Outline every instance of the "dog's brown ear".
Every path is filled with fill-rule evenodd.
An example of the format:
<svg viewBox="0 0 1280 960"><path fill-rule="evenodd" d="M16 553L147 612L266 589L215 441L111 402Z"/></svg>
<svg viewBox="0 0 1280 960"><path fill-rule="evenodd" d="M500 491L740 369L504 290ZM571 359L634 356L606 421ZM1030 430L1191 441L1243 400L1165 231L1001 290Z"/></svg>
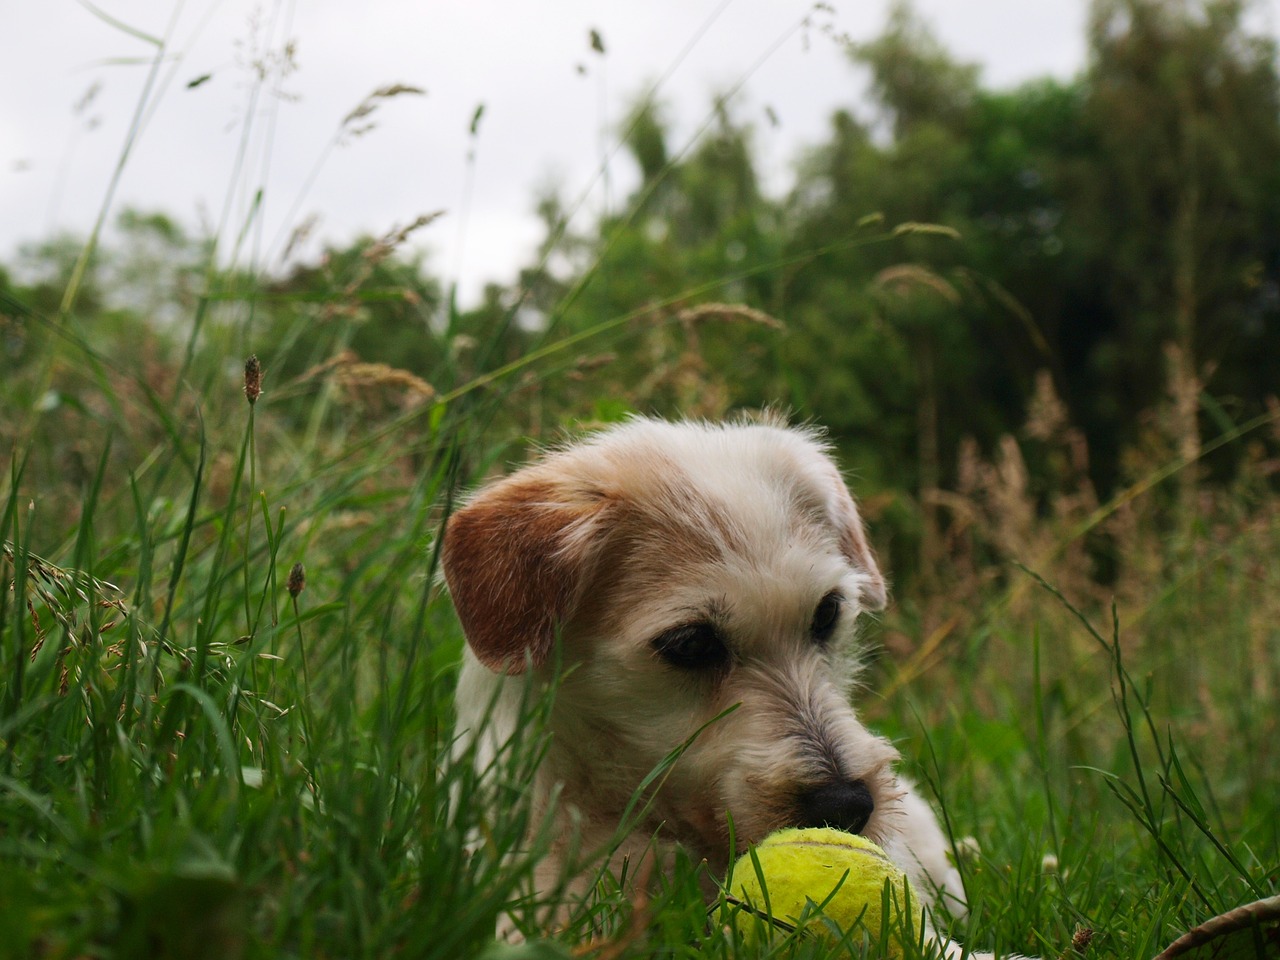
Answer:
<svg viewBox="0 0 1280 960"><path fill-rule="evenodd" d="M490 669L511 674L522 672L527 664L542 665L552 652L557 630L571 616L582 595L604 541L602 522L611 502L602 496L576 491L547 479L515 475L485 490L450 518L444 534L442 565L452 598L470 647L481 662Z"/></svg>
<svg viewBox="0 0 1280 960"><path fill-rule="evenodd" d="M823 471L827 494L827 510L837 528L841 550L847 559L865 575L861 598L864 608L876 611L885 609L888 601L886 582L866 537L862 520L854 500L837 468L828 460Z"/></svg>

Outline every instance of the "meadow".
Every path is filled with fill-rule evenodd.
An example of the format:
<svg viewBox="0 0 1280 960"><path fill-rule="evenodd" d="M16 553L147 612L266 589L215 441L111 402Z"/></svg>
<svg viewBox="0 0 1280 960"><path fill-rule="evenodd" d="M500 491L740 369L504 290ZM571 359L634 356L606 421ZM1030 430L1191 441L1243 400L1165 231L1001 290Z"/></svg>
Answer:
<svg viewBox="0 0 1280 960"><path fill-rule="evenodd" d="M787 367L805 328L777 335L778 300L756 303L751 282L799 262L784 249L731 276L713 262L708 279L675 270L671 294L644 300L624 280L598 299L585 285L636 224L602 223L608 237L577 281L540 289L559 310L532 328L516 323L517 299L462 313L401 249L419 223L358 244L288 278L226 266L219 253L239 231L170 249L190 258L179 282L154 288L172 324L111 304L107 240L95 232L42 283L0 282L0 339L7 354L0 399L0 955L18 957L335 957L548 958L849 956L817 942L748 947L707 908L693 862L630 892L606 874L563 929L539 929L527 882L548 837L532 819L523 795L548 702L531 696L526 736L482 778L452 755L452 691L464 639L438 577L439 533L455 501L477 482L522 461L530 446L638 411L712 415L760 405L759 381L743 387L717 358L740 332L753 369ZM891 608L864 629L863 719L899 743L907 770L942 813L972 898L970 915L951 929L968 946L1047 957L1151 958L1185 929L1234 906L1280 893L1280 519L1278 407L1241 412L1204 398L1203 435L1188 446L1178 378L1133 416L1105 487L1087 469L1089 442L1048 381L1032 374L1020 417L988 443L956 443L954 463L935 476L942 455L907 443L919 483L894 485L889 465L863 466L854 423L835 435L896 583ZM778 402L819 423L870 397L795 378ZM857 241L904 257L902 245L935 240L925 222L872 217ZM520 945L494 942L495 919L515 900L530 939ZM163 235L167 219L133 217L134 229ZM364 345L395 335L396 351Z"/></svg>

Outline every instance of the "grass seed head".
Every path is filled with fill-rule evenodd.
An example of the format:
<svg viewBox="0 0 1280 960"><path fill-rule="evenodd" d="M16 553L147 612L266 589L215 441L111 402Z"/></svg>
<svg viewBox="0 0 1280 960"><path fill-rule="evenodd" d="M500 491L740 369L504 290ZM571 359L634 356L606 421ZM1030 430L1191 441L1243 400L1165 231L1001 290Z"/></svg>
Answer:
<svg viewBox="0 0 1280 960"><path fill-rule="evenodd" d="M290 571L287 581L287 589L292 598L296 598L305 588L305 583L306 579L304 566L301 562L297 562L293 566Z"/></svg>
<svg viewBox="0 0 1280 960"><path fill-rule="evenodd" d="M256 354L252 354L245 360L244 375L244 392L250 405L255 404L261 393L261 366Z"/></svg>

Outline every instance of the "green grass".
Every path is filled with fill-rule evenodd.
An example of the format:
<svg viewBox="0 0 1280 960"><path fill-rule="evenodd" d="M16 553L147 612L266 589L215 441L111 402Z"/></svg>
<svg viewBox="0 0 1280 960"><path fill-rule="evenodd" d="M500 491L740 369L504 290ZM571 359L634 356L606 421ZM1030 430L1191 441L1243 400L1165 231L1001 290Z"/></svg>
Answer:
<svg viewBox="0 0 1280 960"><path fill-rule="evenodd" d="M338 354L357 332L355 318L328 322L308 300L273 303L262 283L210 263L188 336L174 343L144 325L76 307L97 241L95 231L52 312L5 300L3 310L25 337L24 363L0 379L0 529L0 955L19 957L722 957L835 955L819 942L753 950L709 919L695 864L683 861L637 896L606 875L561 931L540 930L530 872L548 841L523 801L546 700L531 698L527 736L481 777L452 752L452 691L463 638L436 578L438 533L458 493L518 449L522 377L553 378L627 319L602 317L598 328L463 370L451 326L441 333L435 400L412 403L395 371L368 371L361 385L305 370ZM1062 957L1079 928L1094 931L1088 955L1145 959L1194 922L1280 888L1280 702L1280 505L1266 482L1225 491L1197 522L1195 547L1168 541L1146 480L1172 468L1155 463L1116 504L1119 548L1150 559L1149 571L1115 586L1116 604L1092 594L1063 600L1053 584L1080 580L1066 547L1104 520L1036 528L1056 549L1035 576L1004 562L927 595L905 595L866 641L874 654L862 712L900 742L908 770L942 809L972 896L972 914L952 931L971 946ZM495 918L512 903L533 940L520 946L493 943ZM359 308L369 270L331 278L331 302ZM582 418L626 407L591 395L589 383L563 405ZM265 393L249 405L239 374L250 352L262 357ZM305 588L288 589L295 564L305 568ZM940 626L937 609L963 618Z"/></svg>
<svg viewBox="0 0 1280 960"><path fill-rule="evenodd" d="M535 938L538 902L527 901L531 868L546 841L521 801L536 734L481 778L451 756L451 691L463 639L435 576L437 533L460 486L503 452L486 427L501 396L479 402L460 384L453 401L381 423L324 396L273 400L269 353L263 399L248 404L238 368L196 349L193 369L210 368L205 391L163 404L126 360L50 336L56 384L74 402L48 413L15 448L4 488L0 615L0 952L15 956L572 956L754 956L709 919L693 864L681 863L639 900L602 876L598 896L548 941L516 948L491 942L495 918L514 899ZM864 711L900 741L909 769L946 815L974 901L971 916L953 931L970 945L1058 957L1079 927L1094 931L1093 956L1146 957L1192 923L1277 890L1280 846L1275 808L1275 633L1248 604L1251 591L1275 589L1278 532L1249 509L1206 557L1171 561L1137 607L1141 641L1128 642L1123 621L1095 623L1027 572L1007 570L1017 601L1000 584L985 593L964 642L923 672L887 654L874 663ZM74 448L90 468L70 477L56 471ZM911 597L883 628L909 629ZM305 565L305 589L290 592L290 568ZM823 956L827 948L808 942L794 956ZM298 433L301 409L322 425ZM484 839L474 856L463 845L472 832ZM533 700L529 731L547 704Z"/></svg>

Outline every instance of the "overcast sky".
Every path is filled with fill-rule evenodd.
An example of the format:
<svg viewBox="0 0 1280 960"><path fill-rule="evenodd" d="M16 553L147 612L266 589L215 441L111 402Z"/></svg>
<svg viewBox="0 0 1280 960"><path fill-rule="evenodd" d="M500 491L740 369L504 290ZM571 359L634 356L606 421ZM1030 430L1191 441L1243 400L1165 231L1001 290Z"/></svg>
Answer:
<svg viewBox="0 0 1280 960"><path fill-rule="evenodd" d="M436 273L459 281L468 301L485 279L509 280L540 236L531 211L538 186L557 182L569 198L589 187L629 102L656 80L681 140L704 121L713 94L741 87L734 101L737 116L753 122L767 183L784 189L799 148L821 142L833 108L858 104L859 78L827 31L869 40L883 25L887 0L835 0L822 8L780 0L192 0L177 4L145 0L0 0L6 42L0 70L0 259L9 262L17 245L65 229L87 232L101 208L141 101L146 105L112 204L167 212L195 229L214 230L228 211L232 234L243 223L258 185L264 188L260 218L246 248L273 269L294 226L314 216L318 232L306 251L314 254L321 239L341 243L359 232L382 233L435 210L447 213L417 235ZM1045 74L1068 78L1083 66L1086 0L917 0L917 7L956 57L981 63L986 84L1003 87ZM342 121L371 91L393 83L427 91L388 99L370 117L375 129L334 147ZM605 189L599 181L586 206L595 210L624 196L633 172L625 159L615 157ZM254 60L278 65L288 41L296 69L252 103ZM167 38L168 57L146 92L158 38ZM468 131L480 103L485 107L473 142ZM593 28L604 41L604 55L589 46ZM474 177L468 190L468 152L474 147ZM244 167L233 180L243 144Z"/></svg>

